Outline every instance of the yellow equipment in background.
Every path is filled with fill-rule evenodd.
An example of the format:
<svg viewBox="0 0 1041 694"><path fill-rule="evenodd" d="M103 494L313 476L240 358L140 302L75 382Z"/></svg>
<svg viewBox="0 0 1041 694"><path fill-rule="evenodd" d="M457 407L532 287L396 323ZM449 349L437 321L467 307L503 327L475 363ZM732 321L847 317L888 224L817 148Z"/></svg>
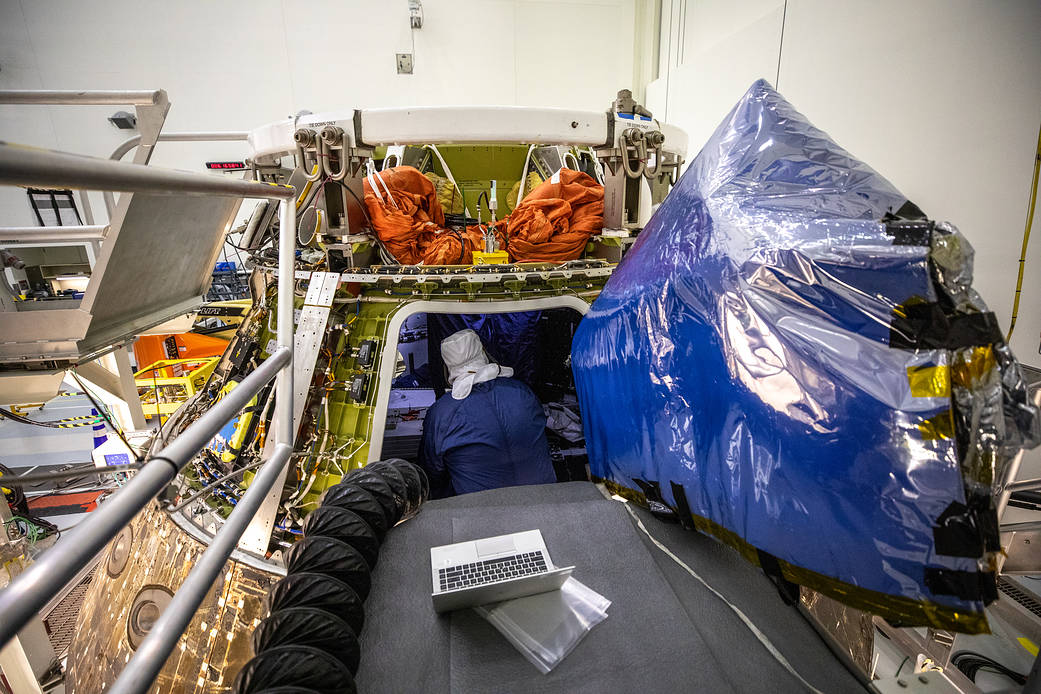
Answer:
<svg viewBox="0 0 1041 694"><path fill-rule="evenodd" d="M158 360L133 375L144 413L146 417L159 417L162 423L181 406L202 389L221 357Z"/></svg>
<svg viewBox="0 0 1041 694"><path fill-rule="evenodd" d="M509 256L508 252L504 251L485 252L481 251L473 251L473 260L475 265L497 265L509 263Z"/></svg>
<svg viewBox="0 0 1041 694"><path fill-rule="evenodd" d="M256 409L258 397L254 396L247 404L240 414L223 427L209 444L208 448L218 455L224 463L232 463L241 449L249 433L253 418L257 416ZM217 402L238 386L238 381L230 380L222 389L217 398Z"/></svg>

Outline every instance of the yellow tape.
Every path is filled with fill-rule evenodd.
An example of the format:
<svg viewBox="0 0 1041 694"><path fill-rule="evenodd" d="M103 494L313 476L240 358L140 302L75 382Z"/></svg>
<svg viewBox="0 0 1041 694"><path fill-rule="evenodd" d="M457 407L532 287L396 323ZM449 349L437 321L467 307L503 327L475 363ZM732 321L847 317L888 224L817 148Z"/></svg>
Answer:
<svg viewBox="0 0 1041 694"><path fill-rule="evenodd" d="M925 366L923 367L907 367L907 374L912 397L950 397L950 372L948 366Z"/></svg>
<svg viewBox="0 0 1041 694"><path fill-rule="evenodd" d="M851 607L878 615L892 622L899 622L909 626L927 626L969 634L984 634L990 632L985 613L962 613L955 609L925 600L918 600L879 592L852 585L778 559L783 577L790 581L814 590ZM692 513L692 519L697 529L733 548L749 563L760 566L756 548L732 531L709 519ZM647 501L642 493L611 481L594 476L592 481L604 483L608 490L644 507Z"/></svg>
<svg viewBox="0 0 1041 694"><path fill-rule="evenodd" d="M993 371L997 369L997 362L993 350L990 346L986 346L956 351L952 365L952 379L955 384L968 388L977 388L985 383Z"/></svg>
<svg viewBox="0 0 1041 694"><path fill-rule="evenodd" d="M1036 657L1039 652L1039 647L1029 639L1025 637L1019 637L1017 640L1023 648L1029 652L1031 656Z"/></svg>
<svg viewBox="0 0 1041 694"><path fill-rule="evenodd" d="M924 440L937 440L954 438L954 423L952 413L949 409L930 418L923 420L917 426Z"/></svg>

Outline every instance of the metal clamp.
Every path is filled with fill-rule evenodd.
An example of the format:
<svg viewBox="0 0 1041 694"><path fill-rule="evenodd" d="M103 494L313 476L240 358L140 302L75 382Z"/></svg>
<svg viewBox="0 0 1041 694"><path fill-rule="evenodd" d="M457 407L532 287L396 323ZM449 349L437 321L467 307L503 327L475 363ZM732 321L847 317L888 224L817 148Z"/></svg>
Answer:
<svg viewBox="0 0 1041 694"><path fill-rule="evenodd" d="M349 160L344 132L342 128L330 125L322 128L318 135L317 145L320 168L330 179L337 181L343 180L347 176L349 169ZM340 165L338 170L333 171L331 167L331 154L334 149L338 149L340 153Z"/></svg>
<svg viewBox="0 0 1041 694"><path fill-rule="evenodd" d="M623 132L620 143L622 146L622 164L626 174L629 178L637 179L644 173L646 164L646 145L643 131L636 128L629 128ZM635 149L636 156L638 164L635 168L631 167L630 153L630 149Z"/></svg>
<svg viewBox="0 0 1041 694"><path fill-rule="evenodd" d="M323 177L323 173L321 165L316 161L317 166L308 165L306 155L306 151L311 148L315 148L316 152L316 160L321 160L320 154L317 151L317 142L316 133L312 130L304 128L300 128L294 132L294 141L296 142L297 160L298 167L304 174L306 180L313 182L318 180Z"/></svg>
<svg viewBox="0 0 1041 694"><path fill-rule="evenodd" d="M659 131L655 130L645 133L643 140L644 168L644 176L649 179L653 179L661 173L663 166L663 151L662 146L664 142L664 135ZM648 165L649 159L647 155L647 147L652 147L655 154L655 164L653 168Z"/></svg>

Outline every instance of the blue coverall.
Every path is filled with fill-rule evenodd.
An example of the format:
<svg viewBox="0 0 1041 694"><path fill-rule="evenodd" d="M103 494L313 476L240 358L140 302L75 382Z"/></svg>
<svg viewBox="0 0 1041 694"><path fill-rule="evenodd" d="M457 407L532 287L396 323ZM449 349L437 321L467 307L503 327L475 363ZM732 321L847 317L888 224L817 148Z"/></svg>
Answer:
<svg viewBox="0 0 1041 694"><path fill-rule="evenodd" d="M447 392L428 409L424 422L420 461L431 482L431 497L436 498L508 486L556 482L545 433L546 418L540 403L528 386L514 379L501 377L486 382L475 384L469 396L458 401Z"/></svg>

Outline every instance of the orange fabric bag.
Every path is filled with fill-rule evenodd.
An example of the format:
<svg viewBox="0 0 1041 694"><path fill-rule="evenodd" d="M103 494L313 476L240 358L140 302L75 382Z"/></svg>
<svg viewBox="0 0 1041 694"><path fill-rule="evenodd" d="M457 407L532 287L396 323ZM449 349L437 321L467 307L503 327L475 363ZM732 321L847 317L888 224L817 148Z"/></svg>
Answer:
<svg viewBox="0 0 1041 694"><path fill-rule="evenodd" d="M539 185L524 198L509 217L508 229L510 257L515 262L532 262L537 261L562 262L579 258L591 236L600 232L603 226L604 200L603 187L587 174L562 168L557 174Z"/></svg>
<svg viewBox="0 0 1041 694"><path fill-rule="evenodd" d="M485 225L466 227L465 232L451 229L442 230L435 234L432 240L423 252L423 265L470 265L473 261L473 252L482 250L484 246L483 236ZM499 242L500 248L504 248L506 239L504 232L506 225L498 224L496 228L496 237Z"/></svg>
<svg viewBox="0 0 1041 694"><path fill-rule="evenodd" d="M445 226L443 210L438 200L434 184L418 170L409 166L398 166L368 176L364 181L364 201L373 227L381 240L401 264L416 264L422 261L424 248L431 243L435 232Z"/></svg>

